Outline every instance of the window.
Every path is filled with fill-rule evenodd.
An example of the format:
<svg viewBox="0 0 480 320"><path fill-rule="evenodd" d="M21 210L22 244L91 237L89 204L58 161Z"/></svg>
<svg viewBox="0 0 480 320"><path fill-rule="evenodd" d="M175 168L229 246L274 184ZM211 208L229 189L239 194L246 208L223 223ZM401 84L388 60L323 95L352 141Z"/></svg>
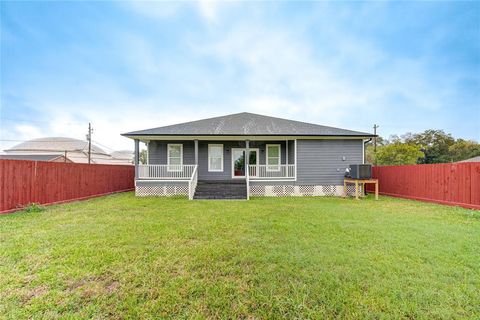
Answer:
<svg viewBox="0 0 480 320"><path fill-rule="evenodd" d="M182 168L183 162L183 145L181 144L168 144L167 147L167 171L181 171L184 169Z"/></svg>
<svg viewBox="0 0 480 320"><path fill-rule="evenodd" d="M266 170L269 171L280 171L281 157L281 148L280 144L267 144L266 147L266 154L267 159L266 163L267 165Z"/></svg>
<svg viewBox="0 0 480 320"><path fill-rule="evenodd" d="M224 163L223 154L223 144L209 144L208 147L208 171L211 172L223 172L223 161Z"/></svg>

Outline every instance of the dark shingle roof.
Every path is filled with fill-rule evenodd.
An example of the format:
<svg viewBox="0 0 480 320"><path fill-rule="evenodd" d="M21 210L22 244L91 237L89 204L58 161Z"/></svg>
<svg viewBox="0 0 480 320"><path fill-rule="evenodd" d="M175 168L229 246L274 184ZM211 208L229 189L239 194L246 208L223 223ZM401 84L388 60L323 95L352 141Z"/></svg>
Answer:
<svg viewBox="0 0 480 320"><path fill-rule="evenodd" d="M271 135L316 136L374 136L370 133L360 132L308 123L266 116L246 112L234 114L173 125L131 132L122 134L124 136L173 135L171 136L182 135L254 135L267 136Z"/></svg>

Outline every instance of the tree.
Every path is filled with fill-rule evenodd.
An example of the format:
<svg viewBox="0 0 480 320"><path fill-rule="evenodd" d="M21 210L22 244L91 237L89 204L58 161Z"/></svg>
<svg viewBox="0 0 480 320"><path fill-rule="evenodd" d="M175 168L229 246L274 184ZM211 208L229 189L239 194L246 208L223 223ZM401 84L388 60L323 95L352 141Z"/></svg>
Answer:
<svg viewBox="0 0 480 320"><path fill-rule="evenodd" d="M370 140L365 146L366 146L365 153L366 159L366 163L374 164L375 162L375 154L374 149L373 138L371 142ZM389 144L389 141L379 136L377 138L377 151L379 147Z"/></svg>
<svg viewBox="0 0 480 320"><path fill-rule="evenodd" d="M416 146L404 143L397 142L392 144L387 145L377 148L376 160L378 165L395 165L416 164L419 160L424 154Z"/></svg>
<svg viewBox="0 0 480 320"><path fill-rule="evenodd" d="M458 161L464 160L478 156L480 156L480 144L474 141L468 140L459 139L449 147L449 153L451 160L455 162Z"/></svg>
<svg viewBox="0 0 480 320"><path fill-rule="evenodd" d="M147 164L147 151L146 149L142 149L140 152L139 157L139 163L142 164Z"/></svg>
<svg viewBox="0 0 480 320"><path fill-rule="evenodd" d="M422 133L414 134L407 134L402 137L405 143L416 146L424 153L424 157L421 157L419 163L439 163L450 162L451 158L449 152L449 147L455 143L455 139L450 134L446 134L443 130L427 130Z"/></svg>

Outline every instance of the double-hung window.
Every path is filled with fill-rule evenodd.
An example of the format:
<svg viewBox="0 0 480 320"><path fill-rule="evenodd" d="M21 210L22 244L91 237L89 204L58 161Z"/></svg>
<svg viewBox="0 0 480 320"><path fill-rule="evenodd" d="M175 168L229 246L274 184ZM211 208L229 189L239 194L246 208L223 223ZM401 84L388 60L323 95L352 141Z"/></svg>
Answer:
<svg viewBox="0 0 480 320"><path fill-rule="evenodd" d="M223 165L224 161L223 154L223 144L209 144L208 147L208 171L211 172L223 172Z"/></svg>
<svg viewBox="0 0 480 320"><path fill-rule="evenodd" d="M266 165L267 163L266 170L269 171L280 171L281 157L281 148L280 144L267 144L266 147Z"/></svg>
<svg viewBox="0 0 480 320"><path fill-rule="evenodd" d="M168 144L167 147L167 171L182 171L183 169L182 167L183 163L183 145L181 144Z"/></svg>

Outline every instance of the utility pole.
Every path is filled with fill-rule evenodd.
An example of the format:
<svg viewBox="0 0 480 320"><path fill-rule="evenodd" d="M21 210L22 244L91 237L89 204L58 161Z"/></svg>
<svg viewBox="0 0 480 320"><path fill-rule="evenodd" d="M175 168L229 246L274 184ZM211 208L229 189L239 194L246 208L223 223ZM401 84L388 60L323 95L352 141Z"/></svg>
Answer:
<svg viewBox="0 0 480 320"><path fill-rule="evenodd" d="M374 130L374 136L375 134L374 141L374 151L376 154L377 140L377 136L376 138L377 132L377 128L379 128L379 125L374 124L373 128Z"/></svg>
<svg viewBox="0 0 480 320"><path fill-rule="evenodd" d="M88 142L88 164L92 163L91 162L91 137L93 129L91 126L91 123L89 123L87 138Z"/></svg>

